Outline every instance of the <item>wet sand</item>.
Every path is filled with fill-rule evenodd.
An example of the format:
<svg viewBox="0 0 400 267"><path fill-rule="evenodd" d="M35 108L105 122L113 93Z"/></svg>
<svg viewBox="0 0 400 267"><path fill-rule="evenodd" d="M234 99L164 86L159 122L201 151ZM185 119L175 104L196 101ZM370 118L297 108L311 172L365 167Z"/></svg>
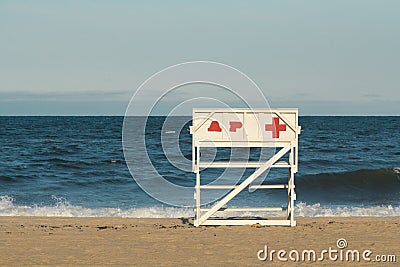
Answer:
<svg viewBox="0 0 400 267"><path fill-rule="evenodd" d="M105 218L69 218L47 217L0 217L0 266L41 265L69 265L78 266L85 265L152 266L279 266L287 265L296 266L310 264L305 253L306 260L301 261L303 250L316 250L316 261L311 263L316 266L397 266L400 261L400 217L361 217L309 218L297 217L297 227L267 226L203 226L196 228L191 223L191 219L142 219L109 217ZM273 250L285 250L286 254L281 256L288 262L280 261L277 257L277 253L273 253L273 261L269 257L264 261L260 261L257 256L259 251L265 249L266 244L268 248L268 254ZM360 250L360 262L347 262L345 258L340 262L339 251L346 253L347 250ZM322 251L330 248L338 250L338 261L329 260L329 256L326 252L323 261L318 260ZM377 255L395 255L397 263L381 263L373 262ZM298 262L291 260L288 255L292 249L300 253ZM343 237L347 242L347 247L343 249L337 248L337 241ZM371 250L373 254L367 255L371 262L364 261L361 254L366 250ZM266 256L263 251L258 255L262 258ZM291 258L296 258L294 251Z"/></svg>

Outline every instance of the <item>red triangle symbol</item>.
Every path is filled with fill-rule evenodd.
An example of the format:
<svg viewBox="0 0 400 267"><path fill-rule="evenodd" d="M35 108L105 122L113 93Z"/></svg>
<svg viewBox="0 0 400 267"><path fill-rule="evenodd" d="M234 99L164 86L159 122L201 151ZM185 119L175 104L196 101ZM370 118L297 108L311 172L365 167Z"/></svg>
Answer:
<svg viewBox="0 0 400 267"><path fill-rule="evenodd" d="M208 131L221 132L222 130L218 122L219 121L212 121L209 128L208 127Z"/></svg>

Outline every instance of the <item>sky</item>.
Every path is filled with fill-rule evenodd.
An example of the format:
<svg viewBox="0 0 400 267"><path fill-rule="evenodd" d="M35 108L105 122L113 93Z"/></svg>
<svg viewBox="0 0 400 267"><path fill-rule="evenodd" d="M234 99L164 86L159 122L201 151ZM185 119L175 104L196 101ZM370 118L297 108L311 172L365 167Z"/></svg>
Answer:
<svg viewBox="0 0 400 267"><path fill-rule="evenodd" d="M113 1L95 0L64 1L40 0L36 1L0 0L0 115L123 115L134 92L150 76L171 65L194 60L208 60L229 65L243 72L256 82L267 98L271 107L298 107L301 115L400 115L400 1L339 0L333 1L170 1Z"/></svg>

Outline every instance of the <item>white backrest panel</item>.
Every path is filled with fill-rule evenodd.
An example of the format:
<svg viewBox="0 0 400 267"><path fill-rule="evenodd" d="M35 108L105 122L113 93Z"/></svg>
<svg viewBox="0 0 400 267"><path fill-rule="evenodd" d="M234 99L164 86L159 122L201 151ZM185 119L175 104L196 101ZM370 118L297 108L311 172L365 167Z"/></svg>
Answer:
<svg viewBox="0 0 400 267"><path fill-rule="evenodd" d="M298 124L298 109L193 109L193 123L191 129L193 136L193 141L195 146L235 147L258 146L280 146L290 142L297 141L297 136L300 131Z"/></svg>

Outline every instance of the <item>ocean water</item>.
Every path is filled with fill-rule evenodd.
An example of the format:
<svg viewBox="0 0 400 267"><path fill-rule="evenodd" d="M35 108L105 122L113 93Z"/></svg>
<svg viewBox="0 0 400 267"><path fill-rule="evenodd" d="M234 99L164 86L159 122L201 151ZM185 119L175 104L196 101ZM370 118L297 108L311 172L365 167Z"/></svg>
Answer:
<svg viewBox="0 0 400 267"><path fill-rule="evenodd" d="M193 209L168 206L147 195L136 183L130 174L124 158L121 136L123 117L61 117L53 116L35 117L31 116L11 117L2 116L0 122L0 215L67 216L174 217L193 216ZM296 175L296 215L309 216L400 216L400 117L374 117L307 116L299 118L302 131L299 141L299 171ZM191 150L191 136L188 131L188 118L176 117L176 129L161 129L166 117L149 117L146 130L146 143L152 163L169 182L192 187L195 182L195 173L177 168L169 163L160 145L161 137L178 138L182 154L190 158ZM245 191L233 202L232 206L286 206L285 190L257 190L253 192ZM265 182L278 182L287 180L284 174L271 170ZM203 174L206 182L219 172L216 170ZM250 174L252 170L246 170L245 175Z"/></svg>

